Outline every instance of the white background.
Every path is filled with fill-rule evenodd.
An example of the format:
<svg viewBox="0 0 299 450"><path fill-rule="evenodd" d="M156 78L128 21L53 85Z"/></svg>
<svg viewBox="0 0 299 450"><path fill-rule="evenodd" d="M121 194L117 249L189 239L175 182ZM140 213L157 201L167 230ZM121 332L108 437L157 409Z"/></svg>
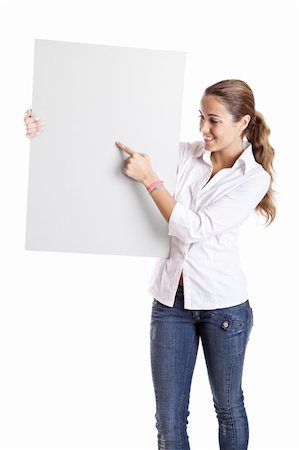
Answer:
<svg viewBox="0 0 299 450"><path fill-rule="evenodd" d="M204 88L225 78L241 78L249 84L255 95L256 109L262 113L271 129L270 142L276 152L274 167L276 172L277 218L267 229L263 225L265 219L252 215L240 229L240 249L249 288L249 297L254 313L254 325L248 346L244 369L243 388L249 421L251 450L293 450L297 448L298 396L298 201L298 10L293 2L142 2L22 2L1 3L1 122L2 128L1 151L1 423L1 448L18 449L59 449L156 450L155 408L149 357L149 330L152 299L146 289L155 258L24 251L29 155L29 141L25 136L23 118L26 108L31 108L34 38L158 49L187 51L185 84L180 141L200 140L198 110ZM218 430L201 345L192 382L188 431L191 449L217 450L218 446Z"/></svg>

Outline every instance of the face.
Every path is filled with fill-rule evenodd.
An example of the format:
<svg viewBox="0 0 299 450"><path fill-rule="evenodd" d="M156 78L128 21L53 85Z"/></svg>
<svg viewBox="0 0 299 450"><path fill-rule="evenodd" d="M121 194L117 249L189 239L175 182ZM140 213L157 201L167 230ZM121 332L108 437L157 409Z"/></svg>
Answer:
<svg viewBox="0 0 299 450"><path fill-rule="evenodd" d="M242 140L241 133L247 126L250 120L250 115L243 116L239 122L233 122L233 116L228 111L224 105L217 100L218 96L208 95L201 98L200 111L200 131L203 135L206 149L215 152L221 150L226 150L232 153L241 149L242 147ZM211 140L207 138L213 138Z"/></svg>

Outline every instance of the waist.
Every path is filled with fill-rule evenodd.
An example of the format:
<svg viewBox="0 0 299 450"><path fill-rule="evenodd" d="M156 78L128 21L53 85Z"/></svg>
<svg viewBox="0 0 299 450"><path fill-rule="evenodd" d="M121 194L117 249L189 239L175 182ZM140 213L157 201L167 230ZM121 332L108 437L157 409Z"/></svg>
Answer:
<svg viewBox="0 0 299 450"><path fill-rule="evenodd" d="M183 277L182 273L181 273L179 281L179 286L183 286Z"/></svg>
<svg viewBox="0 0 299 450"><path fill-rule="evenodd" d="M184 289L183 285L180 285L180 283L177 287L177 293L182 294L184 293Z"/></svg>

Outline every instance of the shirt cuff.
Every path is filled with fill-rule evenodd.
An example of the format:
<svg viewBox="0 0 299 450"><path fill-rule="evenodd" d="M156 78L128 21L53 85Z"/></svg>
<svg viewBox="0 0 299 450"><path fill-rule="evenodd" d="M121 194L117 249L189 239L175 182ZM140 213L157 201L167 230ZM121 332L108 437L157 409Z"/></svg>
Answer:
<svg viewBox="0 0 299 450"><path fill-rule="evenodd" d="M194 213L177 201L173 209L169 219L168 228L168 235L176 237L183 242L187 241L190 226L194 218Z"/></svg>

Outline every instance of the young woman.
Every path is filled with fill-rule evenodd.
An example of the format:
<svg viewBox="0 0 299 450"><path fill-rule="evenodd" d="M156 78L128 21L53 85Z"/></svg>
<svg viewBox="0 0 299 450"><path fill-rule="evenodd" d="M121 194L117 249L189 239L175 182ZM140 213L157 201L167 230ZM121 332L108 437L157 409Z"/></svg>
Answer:
<svg viewBox="0 0 299 450"><path fill-rule="evenodd" d="M174 197L170 194L151 166L148 154L136 152L118 141L116 146L130 155L123 170L126 175L144 184L168 224L168 233L171 237L170 258L159 258L152 274L148 291L153 297L150 333L150 348L152 375L156 401L156 423L159 450L190 450L187 430L190 389L200 338L202 343L219 429L219 446L221 450L244 450L248 448L249 429L242 387L242 374L246 347L253 324L253 312L249 302L245 275L242 271L237 242L238 228L254 210L263 214L271 224L276 214L272 184L274 151L268 140L270 131L261 113L256 111L253 92L243 80L230 79L221 81L208 87L204 92L200 107L200 130L205 140L191 143L180 142L176 191ZM42 123L28 110L25 117L28 138L35 137L42 129Z"/></svg>

